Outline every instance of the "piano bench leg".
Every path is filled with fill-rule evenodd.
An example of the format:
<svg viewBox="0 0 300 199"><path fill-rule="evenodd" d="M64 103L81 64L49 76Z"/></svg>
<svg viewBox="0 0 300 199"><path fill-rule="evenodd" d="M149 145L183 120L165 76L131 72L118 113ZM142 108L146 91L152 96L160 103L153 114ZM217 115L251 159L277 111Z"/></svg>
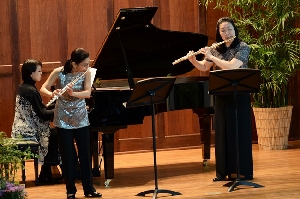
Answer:
<svg viewBox="0 0 300 199"><path fill-rule="evenodd" d="M21 177L23 182L27 181L26 180L25 167L25 161L22 161L23 168L22 169L22 173Z"/></svg>

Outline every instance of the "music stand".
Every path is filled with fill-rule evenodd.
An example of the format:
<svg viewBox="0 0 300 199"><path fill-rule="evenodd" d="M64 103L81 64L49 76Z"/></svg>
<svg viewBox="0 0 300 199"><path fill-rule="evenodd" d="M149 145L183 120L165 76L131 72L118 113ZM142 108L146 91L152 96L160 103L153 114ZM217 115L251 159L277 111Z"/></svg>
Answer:
<svg viewBox="0 0 300 199"><path fill-rule="evenodd" d="M235 135L236 140L235 144L236 150L236 165L237 179L224 185L225 186L229 186L228 191L229 192L233 191L236 186L241 185L252 186L255 188L263 187L263 186L252 182L242 181L240 180L239 157L238 128L237 105L236 98L236 94L241 93L255 93L259 92L260 88L260 70L256 69L241 68L237 69L232 69L211 71L209 75L209 94L214 95L227 95L234 94L235 114L235 126L236 130Z"/></svg>
<svg viewBox="0 0 300 199"><path fill-rule="evenodd" d="M175 77L159 77L155 78L151 78L142 80L137 82L135 87L125 107L130 107L150 105L152 106L152 127L153 147L154 163L155 185L155 190L149 190L138 193L137 196L145 196L146 194L153 193L153 199L155 199L158 193L168 193L172 195L172 196L177 195L181 195L181 193L169 190L162 189L158 189L157 175L156 152L156 138L155 121L154 117L155 115L155 111L154 104L165 103L166 100L173 86L175 81Z"/></svg>

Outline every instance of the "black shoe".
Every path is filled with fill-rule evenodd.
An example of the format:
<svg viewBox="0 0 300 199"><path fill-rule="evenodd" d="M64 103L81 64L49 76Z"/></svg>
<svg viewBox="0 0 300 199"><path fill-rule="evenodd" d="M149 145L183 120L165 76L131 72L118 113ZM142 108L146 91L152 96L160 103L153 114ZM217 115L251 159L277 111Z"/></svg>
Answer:
<svg viewBox="0 0 300 199"><path fill-rule="evenodd" d="M67 194L67 199L75 199L75 194Z"/></svg>
<svg viewBox="0 0 300 199"><path fill-rule="evenodd" d="M46 180L48 179L39 177L38 180L40 183L46 183L48 181Z"/></svg>
<svg viewBox="0 0 300 199"><path fill-rule="evenodd" d="M40 183L51 183L52 179L52 177L51 166L46 165L42 165L41 168L41 170L38 178Z"/></svg>
<svg viewBox="0 0 300 199"><path fill-rule="evenodd" d="M50 179L40 178L38 179L39 183L47 185L56 184L62 184L62 181L60 180Z"/></svg>
<svg viewBox="0 0 300 199"><path fill-rule="evenodd" d="M213 179L213 182L222 181L226 180L224 179L226 178L219 178L217 177Z"/></svg>
<svg viewBox="0 0 300 199"><path fill-rule="evenodd" d="M239 180L243 181L244 180L253 180L253 175L247 175L245 176L241 175L239 179ZM231 177L231 176L227 179L230 181L234 181L238 178L236 177Z"/></svg>
<svg viewBox="0 0 300 199"><path fill-rule="evenodd" d="M85 197L92 198L98 198L102 197L102 194L97 192L94 192L89 194L85 194L84 193Z"/></svg>
<svg viewBox="0 0 300 199"><path fill-rule="evenodd" d="M253 175L249 175L248 177L247 175L245 176L240 178L240 180L253 180Z"/></svg>

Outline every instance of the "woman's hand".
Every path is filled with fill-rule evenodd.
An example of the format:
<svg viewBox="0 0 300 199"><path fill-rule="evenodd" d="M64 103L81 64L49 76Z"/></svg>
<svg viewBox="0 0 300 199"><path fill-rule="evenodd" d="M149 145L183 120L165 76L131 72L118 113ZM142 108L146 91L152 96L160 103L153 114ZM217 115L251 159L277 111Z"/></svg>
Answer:
<svg viewBox="0 0 300 199"><path fill-rule="evenodd" d="M209 47L204 47L206 48L202 48L200 49L200 53L202 53L207 59L211 60L213 56L211 53L210 49L211 51L211 48Z"/></svg>
<svg viewBox="0 0 300 199"><path fill-rule="evenodd" d="M189 51L186 56L191 63L195 63L196 59L196 56L194 55L194 51Z"/></svg>
<svg viewBox="0 0 300 199"><path fill-rule="evenodd" d="M73 83L69 83L68 85L67 83L67 93L71 96L73 96L74 93L72 88L74 84Z"/></svg>
<svg viewBox="0 0 300 199"><path fill-rule="evenodd" d="M206 61L205 60L199 61L197 60L195 55L198 54L203 54L209 56L213 56L210 51L210 48L208 47L207 47L199 49L200 50L195 53L194 51L189 51L186 56L186 57L193 65L195 67L199 70L202 71L208 71L213 64L212 62Z"/></svg>
<svg viewBox="0 0 300 199"><path fill-rule="evenodd" d="M59 94L61 90L62 89L55 89L51 94L51 98L53 98L58 95L59 95Z"/></svg>

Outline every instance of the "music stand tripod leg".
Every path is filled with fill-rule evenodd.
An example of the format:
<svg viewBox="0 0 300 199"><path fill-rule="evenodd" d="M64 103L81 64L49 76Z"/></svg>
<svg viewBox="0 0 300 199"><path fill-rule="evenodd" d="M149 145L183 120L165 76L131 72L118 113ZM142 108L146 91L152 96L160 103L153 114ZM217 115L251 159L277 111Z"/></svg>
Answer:
<svg viewBox="0 0 300 199"><path fill-rule="evenodd" d="M158 193L168 193L172 195L172 196L177 195L181 195L181 193L169 190L163 190L158 189L157 175L156 152L156 140L155 117L155 108L153 104L164 103L172 88L176 78L168 77L163 77L157 78L148 79L137 82L137 83L127 103L127 107L151 105L152 111L151 110L152 120L152 128L153 148L154 162L155 184L155 190L149 190L138 193L137 196L145 196L146 194L153 193L153 199L155 199Z"/></svg>
<svg viewBox="0 0 300 199"><path fill-rule="evenodd" d="M254 188L263 187L263 186L255 183L243 181L242 182L240 178L239 159L238 126L237 108L237 104L236 95L240 93L244 94L247 93L258 93L260 89L260 70L256 69L240 68L239 69L217 70L210 72L209 77L209 94L216 95L225 94L229 95L234 94L235 114L235 125L236 123L235 132L235 136L236 142L235 140L236 156L236 165L237 179L222 186L229 186L228 192L232 191L236 187L240 185L253 186Z"/></svg>
<svg viewBox="0 0 300 199"><path fill-rule="evenodd" d="M234 188L240 185L249 186L251 186L255 188L265 187L261 185L256 183L246 181L242 181L238 179L237 179L231 184L230 182L231 186L228 188L228 192L230 192L234 190Z"/></svg>
<svg viewBox="0 0 300 199"><path fill-rule="evenodd" d="M236 130L235 134L236 142L236 162L237 178L235 181L231 182L228 183L223 186L231 186L228 188L228 192L230 192L234 190L234 188L240 185L248 186L252 186L255 188L263 187L264 186L255 183L243 181L240 180L240 172L239 163L240 165L239 158L239 145L238 134L239 136L238 129L238 119L237 108L236 91L237 82L234 81L232 84L234 87L234 95L235 113L235 120Z"/></svg>
<svg viewBox="0 0 300 199"><path fill-rule="evenodd" d="M181 193L169 190L162 189L158 189L157 174L157 170L156 153L156 137L155 120L154 116L155 114L155 108L151 97L152 109L152 129L153 147L154 164L155 182L155 189L153 190L149 190L138 193L137 196L145 196L146 194L153 193L153 199L156 199L158 193L168 193L172 195L172 196L177 195L181 195Z"/></svg>

